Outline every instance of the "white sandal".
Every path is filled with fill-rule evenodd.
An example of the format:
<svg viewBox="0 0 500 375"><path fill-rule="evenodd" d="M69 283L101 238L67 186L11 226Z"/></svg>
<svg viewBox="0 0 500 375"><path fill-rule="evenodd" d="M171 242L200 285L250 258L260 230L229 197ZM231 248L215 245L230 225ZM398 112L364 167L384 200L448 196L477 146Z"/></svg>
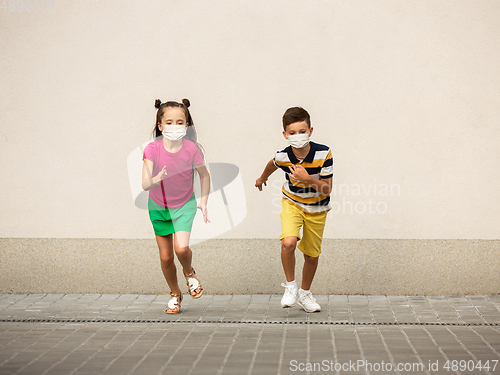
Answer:
<svg viewBox="0 0 500 375"><path fill-rule="evenodd" d="M184 275L187 281L188 289L188 291L192 298L196 299L200 297L203 293L203 289L199 280L196 275L194 268L192 268L192 272L188 275ZM200 290L194 296L192 293L194 290L196 293L196 290Z"/></svg>
<svg viewBox="0 0 500 375"><path fill-rule="evenodd" d="M170 292L171 297L167 305L167 309L164 311L168 314L176 314L180 313L180 304L182 300L182 293L177 294Z"/></svg>

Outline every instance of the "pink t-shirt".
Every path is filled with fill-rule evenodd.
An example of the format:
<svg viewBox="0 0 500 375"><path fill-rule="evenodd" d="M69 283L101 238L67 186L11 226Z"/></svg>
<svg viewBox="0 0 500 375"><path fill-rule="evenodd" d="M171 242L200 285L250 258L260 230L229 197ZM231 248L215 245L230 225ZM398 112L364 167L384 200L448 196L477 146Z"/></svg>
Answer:
<svg viewBox="0 0 500 375"><path fill-rule="evenodd" d="M204 162L203 156L196 144L184 137L181 149L177 153L172 153L165 150L162 138L158 140L150 143L144 148L143 159L147 159L153 162L153 177L157 175L165 165L166 167L166 175L160 184L149 190L149 197L156 203L162 206L177 207L184 205L191 197L193 192L193 166Z"/></svg>

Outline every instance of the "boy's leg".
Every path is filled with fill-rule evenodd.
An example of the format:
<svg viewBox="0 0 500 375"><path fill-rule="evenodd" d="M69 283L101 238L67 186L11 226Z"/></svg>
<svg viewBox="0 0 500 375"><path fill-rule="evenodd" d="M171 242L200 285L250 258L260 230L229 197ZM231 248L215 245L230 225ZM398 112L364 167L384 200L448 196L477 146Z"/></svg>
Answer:
<svg viewBox="0 0 500 375"><path fill-rule="evenodd" d="M319 215L307 215L304 221L303 233L303 237L298 247L304 254L304 261L302 281L302 288L299 290L298 295L297 303L303 307L305 311L310 312L320 311L321 308L312 295L310 289L318 264L319 256L321 252L321 246L324 228L326 220L326 213Z"/></svg>
<svg viewBox="0 0 500 375"><path fill-rule="evenodd" d="M311 285L318 265L318 262L319 256L315 257L310 256L305 254L303 254L304 256L304 260L301 289L306 290L310 290Z"/></svg>
<svg viewBox="0 0 500 375"><path fill-rule="evenodd" d="M300 229L303 224L303 219L301 211L290 203L285 199L282 199L282 208L281 215L280 213L282 233L279 238L281 241L281 259L287 282L295 281L295 250L297 246L297 243L300 238Z"/></svg>
<svg viewBox="0 0 500 375"><path fill-rule="evenodd" d="M293 236L289 236L291 237L286 237L281 240L281 258L282 264L286 278L287 282L295 281L295 251L297 243L297 237Z"/></svg>
<svg viewBox="0 0 500 375"><path fill-rule="evenodd" d="M314 257L304 254L304 261L302 281L301 289L299 289L298 294L297 303L307 312L312 312L321 311L321 306L318 304L310 291L310 289L318 264L319 256Z"/></svg>
<svg viewBox="0 0 500 375"><path fill-rule="evenodd" d="M326 213L318 215L307 215L304 221L303 232L303 236L298 248L304 255L303 277L302 282L302 289L309 290L313 280L318 264L319 255L321 254L321 247L323 234L326 221Z"/></svg>
<svg viewBox="0 0 500 375"><path fill-rule="evenodd" d="M287 282L286 284L282 283L281 285L286 288L283 296L281 300L281 306L285 308L295 305L297 299L298 287L295 281L295 250L297 242L297 237L293 236L290 236L282 238L281 243L281 255L282 263L286 278Z"/></svg>
<svg viewBox="0 0 500 375"><path fill-rule="evenodd" d="M286 277L287 283L281 285L286 288L281 302L281 306L286 308L295 305L297 297L298 288L295 279L295 251L300 234L300 229L303 223L301 212L296 208L283 199L282 206L281 218L282 234L280 235L281 245L281 256L282 264Z"/></svg>

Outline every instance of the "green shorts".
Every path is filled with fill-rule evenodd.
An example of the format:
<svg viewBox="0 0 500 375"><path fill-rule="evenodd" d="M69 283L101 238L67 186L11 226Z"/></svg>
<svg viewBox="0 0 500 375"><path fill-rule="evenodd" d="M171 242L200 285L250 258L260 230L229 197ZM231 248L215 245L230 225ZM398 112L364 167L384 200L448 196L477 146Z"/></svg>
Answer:
<svg viewBox="0 0 500 375"><path fill-rule="evenodd" d="M184 231L191 232L192 227L197 208L196 209L197 203L194 195L182 206L174 208L170 208L159 205L149 198L148 203L149 216L156 236L165 236L180 231Z"/></svg>

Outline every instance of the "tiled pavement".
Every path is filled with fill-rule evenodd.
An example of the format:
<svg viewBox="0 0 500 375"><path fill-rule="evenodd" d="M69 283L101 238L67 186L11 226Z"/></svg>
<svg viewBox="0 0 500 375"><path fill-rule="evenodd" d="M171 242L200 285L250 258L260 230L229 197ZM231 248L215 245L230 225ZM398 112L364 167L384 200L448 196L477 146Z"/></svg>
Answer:
<svg viewBox="0 0 500 375"><path fill-rule="evenodd" d="M171 316L164 313L168 295L49 295L0 295L0 374L287 374L500 374L500 296L456 296L450 297L386 296L315 296L322 307L322 312L309 314L297 307L281 309L279 295L202 296L199 300L184 298L181 315Z"/></svg>

